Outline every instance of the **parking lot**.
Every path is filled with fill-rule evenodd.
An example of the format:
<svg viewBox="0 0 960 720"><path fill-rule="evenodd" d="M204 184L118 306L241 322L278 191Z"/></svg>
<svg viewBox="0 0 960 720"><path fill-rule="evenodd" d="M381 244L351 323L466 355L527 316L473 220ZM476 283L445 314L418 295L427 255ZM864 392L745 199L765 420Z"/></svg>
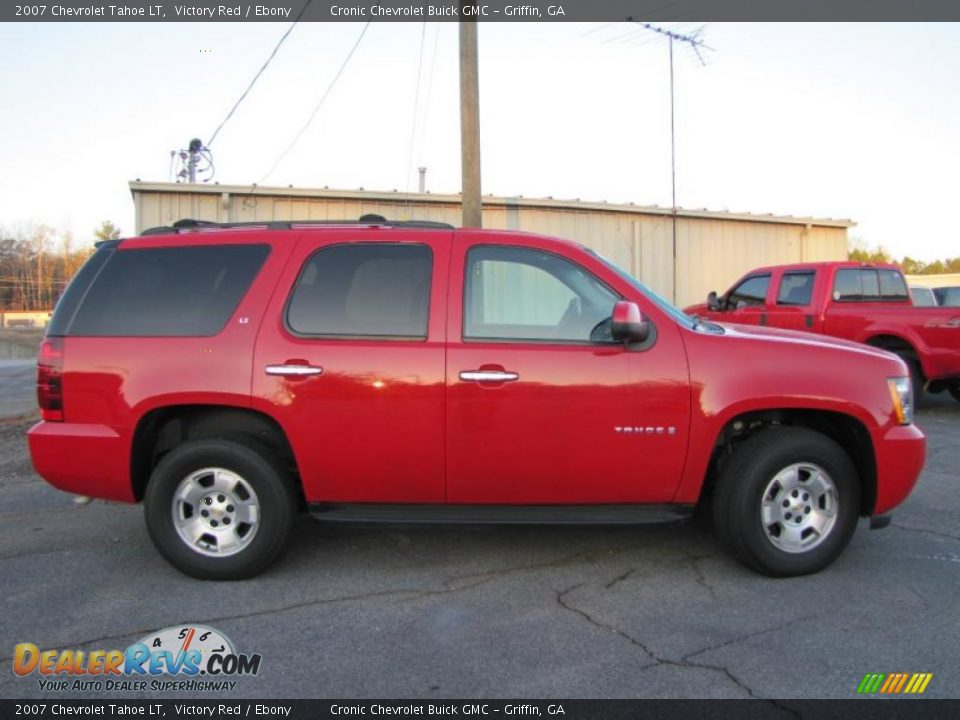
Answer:
<svg viewBox="0 0 960 720"><path fill-rule="evenodd" d="M32 472L24 439L29 420L0 422L0 697L40 697L36 675L21 679L12 673L12 649L19 642L33 642L41 648L121 649L152 631L190 621L212 626L231 638L239 652L262 654L260 675L241 679L228 697L509 697L532 698L813 697L852 698L865 672L933 672L926 697L957 697L960 684L956 645L960 626L960 488L960 405L945 395L924 400L917 421L929 436L928 464L919 485L887 530L868 531L864 522L838 563L816 576L776 581L752 574L729 558L699 524L633 528L326 527L304 516L283 559L263 576L241 583L203 583L178 574L157 555L147 536L139 507L94 502L84 505L46 485ZM136 693L103 692L110 697L138 697Z"/></svg>

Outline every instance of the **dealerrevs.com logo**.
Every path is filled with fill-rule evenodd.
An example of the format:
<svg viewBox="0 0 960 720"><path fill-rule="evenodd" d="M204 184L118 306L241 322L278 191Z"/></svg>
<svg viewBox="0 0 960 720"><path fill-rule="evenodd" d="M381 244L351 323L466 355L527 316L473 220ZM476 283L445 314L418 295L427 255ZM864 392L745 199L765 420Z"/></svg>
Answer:
<svg viewBox="0 0 960 720"><path fill-rule="evenodd" d="M15 674L22 677L37 675L39 689L45 691L232 691L238 683L233 677L257 675L261 664L261 655L237 653L233 644L225 635L215 629L199 625L185 625L170 627L149 635L123 650L42 650L34 643L20 643L15 646L13 668Z"/></svg>

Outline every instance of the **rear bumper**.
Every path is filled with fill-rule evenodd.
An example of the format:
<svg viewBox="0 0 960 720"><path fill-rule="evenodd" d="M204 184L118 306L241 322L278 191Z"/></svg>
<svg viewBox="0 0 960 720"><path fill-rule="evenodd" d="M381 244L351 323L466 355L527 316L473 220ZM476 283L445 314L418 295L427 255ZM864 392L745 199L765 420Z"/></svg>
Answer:
<svg viewBox="0 0 960 720"><path fill-rule="evenodd" d="M926 453L926 439L922 432L914 425L896 426L888 429L876 444L876 454L878 472L877 485L877 495L872 515L884 515L904 501L916 485L924 465Z"/></svg>
<svg viewBox="0 0 960 720"><path fill-rule="evenodd" d="M56 488L70 493L126 502L135 502L130 479L129 442L110 427L96 424L84 424L41 421L32 427L27 434L31 459L37 473Z"/></svg>

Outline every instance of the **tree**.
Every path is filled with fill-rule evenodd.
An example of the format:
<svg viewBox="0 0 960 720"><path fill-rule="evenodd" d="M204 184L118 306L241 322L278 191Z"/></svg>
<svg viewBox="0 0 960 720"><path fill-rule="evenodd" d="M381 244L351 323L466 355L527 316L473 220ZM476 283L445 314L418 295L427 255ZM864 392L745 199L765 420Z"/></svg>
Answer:
<svg viewBox="0 0 960 720"><path fill-rule="evenodd" d="M95 229L94 234L98 241L119 239L121 235L121 231L112 221L104 220L99 227Z"/></svg>
<svg viewBox="0 0 960 720"><path fill-rule="evenodd" d="M43 225L31 226L9 231L0 227L0 310L47 310L52 308L72 277L93 251L93 247L88 245L74 250L69 232L61 233Z"/></svg>
<svg viewBox="0 0 960 720"><path fill-rule="evenodd" d="M960 273L960 257L948 258L944 260L936 260L928 263L905 255L900 261L895 260L882 246L874 250L869 248L858 238L853 238L848 251L848 260L867 263L894 263L900 266L905 275L924 275Z"/></svg>
<svg viewBox="0 0 960 720"><path fill-rule="evenodd" d="M914 275L923 273L927 264L922 261L916 260L906 255L900 263L903 272L906 274Z"/></svg>

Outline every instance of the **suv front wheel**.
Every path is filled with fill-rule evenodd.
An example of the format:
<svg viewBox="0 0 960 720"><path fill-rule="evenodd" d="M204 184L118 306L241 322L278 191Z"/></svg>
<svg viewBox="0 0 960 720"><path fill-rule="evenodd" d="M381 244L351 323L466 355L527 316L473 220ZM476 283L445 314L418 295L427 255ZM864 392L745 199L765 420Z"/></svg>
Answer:
<svg viewBox="0 0 960 720"><path fill-rule="evenodd" d="M145 516L149 534L161 555L185 574L201 579L228 580L251 577L266 568L280 553L290 533L297 509L297 499L288 473L268 451L224 439L207 439L184 443L165 455L153 472L145 496Z"/></svg>
<svg viewBox="0 0 960 720"><path fill-rule="evenodd" d="M849 542L856 527L860 505L860 487L857 472L846 452L828 437L809 429L793 427L770 427L745 440L735 451L721 471L713 501L714 523L721 540L731 553L751 568L771 576L793 576L817 572L834 561Z"/></svg>

